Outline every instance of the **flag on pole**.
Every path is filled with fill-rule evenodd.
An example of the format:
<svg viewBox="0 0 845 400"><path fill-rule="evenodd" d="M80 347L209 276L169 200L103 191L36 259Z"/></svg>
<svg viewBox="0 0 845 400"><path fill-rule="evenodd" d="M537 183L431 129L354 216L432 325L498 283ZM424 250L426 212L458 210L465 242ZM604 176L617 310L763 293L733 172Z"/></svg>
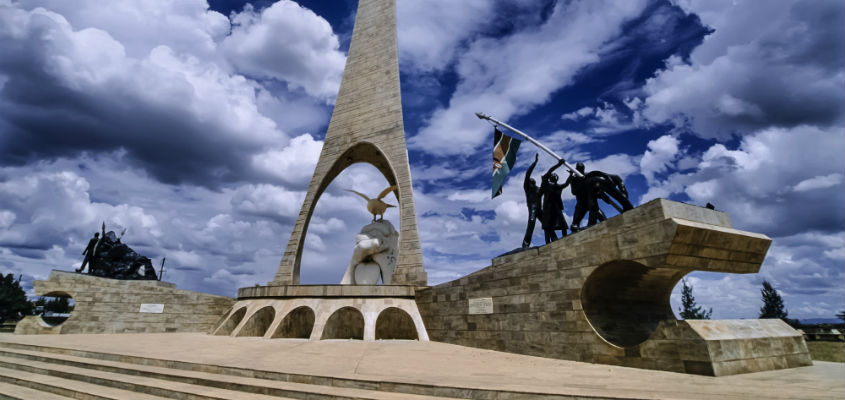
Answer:
<svg viewBox="0 0 845 400"><path fill-rule="evenodd" d="M502 193L502 187L505 179L515 163L515 157L521 141L510 137L504 134L495 127L494 136L493 163L492 188L492 198L494 198Z"/></svg>

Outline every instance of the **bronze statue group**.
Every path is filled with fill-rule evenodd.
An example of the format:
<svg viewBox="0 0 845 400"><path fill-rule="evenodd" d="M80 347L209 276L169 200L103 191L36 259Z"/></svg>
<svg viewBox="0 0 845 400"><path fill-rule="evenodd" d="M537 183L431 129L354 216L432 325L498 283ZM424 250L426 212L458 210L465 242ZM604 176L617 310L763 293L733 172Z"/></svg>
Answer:
<svg viewBox="0 0 845 400"><path fill-rule="evenodd" d="M602 200L617 209L620 213L632 209L624 183L619 176L597 171L585 172L584 163L576 163L575 171L571 170L566 181L560 185L558 175L553 172L566 162L562 158L541 177L541 183L539 188L531 175L540 157L535 154L535 160L527 170L524 181L524 188L528 210L528 224L522 245L522 249L530 247L536 221L539 217L547 244L558 239L557 231L561 231L561 237L566 236L568 230L573 233L579 231L582 219L589 213L587 227L591 226L607 218L599 206L598 200ZM570 229L563 215L562 191L569 186L577 201Z"/></svg>

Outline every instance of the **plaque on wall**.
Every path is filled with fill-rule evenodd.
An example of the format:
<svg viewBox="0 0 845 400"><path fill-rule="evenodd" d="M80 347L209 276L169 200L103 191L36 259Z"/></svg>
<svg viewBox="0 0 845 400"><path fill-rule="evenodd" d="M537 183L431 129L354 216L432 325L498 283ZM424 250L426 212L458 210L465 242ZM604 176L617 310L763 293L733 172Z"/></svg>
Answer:
<svg viewBox="0 0 845 400"><path fill-rule="evenodd" d="M472 298L468 300L469 310L469 314L493 314L493 301L492 297L487 297L485 298Z"/></svg>
<svg viewBox="0 0 845 400"><path fill-rule="evenodd" d="M163 313L164 308L164 304L147 304L145 303L140 305L139 313Z"/></svg>

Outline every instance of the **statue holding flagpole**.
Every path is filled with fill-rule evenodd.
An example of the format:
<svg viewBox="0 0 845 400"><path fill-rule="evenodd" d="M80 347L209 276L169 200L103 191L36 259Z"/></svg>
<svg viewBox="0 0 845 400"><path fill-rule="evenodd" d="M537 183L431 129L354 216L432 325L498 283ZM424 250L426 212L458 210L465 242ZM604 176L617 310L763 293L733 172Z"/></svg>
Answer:
<svg viewBox="0 0 845 400"><path fill-rule="evenodd" d="M599 198L621 213L634 208L628 198L627 190L620 176L597 171L586 172L584 165L580 163L574 168L550 149L526 134L509 125L483 113L476 113L477 118L495 123L494 145L493 194L494 198L500 194L505 179L515 163L516 152L521 141L503 134L497 127L501 126L534 144L557 160L557 164L544 174L541 186L538 191L542 197L542 210L540 217L547 244L557 239L556 230L561 230L564 237L568 227L563 216L563 206L561 198L561 191L569 185L576 198L576 207L571 228L572 233L579 232L581 219L589 212L588 226L605 220L606 216L598 205ZM537 205L536 184L530 177L539 157L535 155L535 160L527 171L524 184L527 205L529 209L529 218L525 236L522 245L523 249L529 247L537 216L536 209ZM561 166L566 166L570 175L564 184L557 184L557 175L552 172Z"/></svg>

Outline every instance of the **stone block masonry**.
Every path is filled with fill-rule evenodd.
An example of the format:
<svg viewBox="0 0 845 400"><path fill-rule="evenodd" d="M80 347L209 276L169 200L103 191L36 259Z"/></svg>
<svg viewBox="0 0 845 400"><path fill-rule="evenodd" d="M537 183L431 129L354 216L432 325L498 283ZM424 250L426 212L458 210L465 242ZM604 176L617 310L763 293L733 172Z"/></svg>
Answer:
<svg viewBox="0 0 845 400"><path fill-rule="evenodd" d="M47 281L34 281L34 289L37 295L62 295L71 297L76 305L70 316L65 322L55 326L48 325L37 316L27 317L18 324L15 334L133 333L194 332L209 332L234 303L235 299L178 289L171 283L156 281L119 280L53 270Z"/></svg>
<svg viewBox="0 0 845 400"><path fill-rule="evenodd" d="M395 0L360 0L343 78L321 153L300 212L279 266L278 271L270 285L299 285L300 263L307 230L314 208L322 193L341 172L352 164L362 162L372 164L382 173L390 185L397 185L395 193L399 203L399 250L397 264L392 280L393 284L425 286L428 279L423 267L403 123L397 49Z"/></svg>
<svg viewBox="0 0 845 400"><path fill-rule="evenodd" d="M495 350L546 357L716 376L806 365L812 363L801 334L778 320L706 321L676 321L669 300L672 289L682 277L694 270L733 273L754 273L759 270L771 242L767 236L733 229L725 213L666 200L658 199L575 234L541 247L493 259L492 265L460 279L416 292L416 301L431 340ZM470 303L485 304L491 302L493 307L470 307Z"/></svg>

